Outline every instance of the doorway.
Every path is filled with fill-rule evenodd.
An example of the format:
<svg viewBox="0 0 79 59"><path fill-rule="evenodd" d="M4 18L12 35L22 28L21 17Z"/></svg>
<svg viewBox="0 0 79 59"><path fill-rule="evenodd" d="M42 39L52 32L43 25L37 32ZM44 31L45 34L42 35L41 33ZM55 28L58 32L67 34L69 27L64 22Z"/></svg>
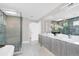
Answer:
<svg viewBox="0 0 79 59"><path fill-rule="evenodd" d="M31 22L29 25L30 31L31 41L37 41L38 40L38 36L41 32L41 23L39 22Z"/></svg>

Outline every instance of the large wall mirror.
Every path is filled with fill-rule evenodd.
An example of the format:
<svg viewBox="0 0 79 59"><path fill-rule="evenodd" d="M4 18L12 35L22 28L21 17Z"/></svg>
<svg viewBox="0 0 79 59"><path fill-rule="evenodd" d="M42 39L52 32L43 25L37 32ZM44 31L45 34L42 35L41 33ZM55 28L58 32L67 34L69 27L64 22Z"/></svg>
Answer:
<svg viewBox="0 0 79 59"><path fill-rule="evenodd" d="M79 17L75 17L73 18L67 19L60 21L53 21L51 22L52 26L51 25L52 31L50 32L57 32L69 35L71 34L72 35L79 35Z"/></svg>

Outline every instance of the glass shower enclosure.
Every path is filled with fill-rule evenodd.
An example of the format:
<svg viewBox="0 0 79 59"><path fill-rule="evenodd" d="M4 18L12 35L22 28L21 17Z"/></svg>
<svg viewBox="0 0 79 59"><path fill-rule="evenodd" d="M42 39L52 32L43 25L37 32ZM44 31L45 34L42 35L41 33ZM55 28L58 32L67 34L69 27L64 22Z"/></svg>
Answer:
<svg viewBox="0 0 79 59"><path fill-rule="evenodd" d="M0 45L5 45L6 43L5 44L6 40L6 30L5 19L4 15L0 10Z"/></svg>
<svg viewBox="0 0 79 59"><path fill-rule="evenodd" d="M9 14L9 16L4 13L5 12L0 11L0 45L14 45L15 47L15 52L17 52L21 50L22 40L22 17L20 15L19 17L15 16L10 16Z"/></svg>

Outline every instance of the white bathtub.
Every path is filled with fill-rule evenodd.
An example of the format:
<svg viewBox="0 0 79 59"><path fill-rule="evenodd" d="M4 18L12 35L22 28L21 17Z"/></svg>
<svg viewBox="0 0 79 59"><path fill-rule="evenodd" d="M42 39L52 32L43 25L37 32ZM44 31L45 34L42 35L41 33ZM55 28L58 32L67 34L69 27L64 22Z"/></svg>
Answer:
<svg viewBox="0 0 79 59"><path fill-rule="evenodd" d="M14 46L12 45L5 45L4 47L0 48L0 56L13 56L14 52Z"/></svg>

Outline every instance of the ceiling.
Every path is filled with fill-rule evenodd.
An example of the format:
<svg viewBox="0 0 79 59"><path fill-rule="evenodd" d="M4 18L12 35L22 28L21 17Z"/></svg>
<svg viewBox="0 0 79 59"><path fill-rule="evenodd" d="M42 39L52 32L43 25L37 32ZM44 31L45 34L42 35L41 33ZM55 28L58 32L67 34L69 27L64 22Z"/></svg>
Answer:
<svg viewBox="0 0 79 59"><path fill-rule="evenodd" d="M45 19L50 20L58 21L60 19L64 19L62 20L67 19L79 16L79 3L74 3L71 5L67 4L61 5L63 6L56 9L55 7L55 10L51 11L51 13L49 15L45 16Z"/></svg>
<svg viewBox="0 0 79 59"><path fill-rule="evenodd" d="M34 20L38 20L49 13L49 12L53 10L60 5L62 4L60 3L0 3L0 8L11 9L12 9L22 12L22 16L29 19Z"/></svg>

